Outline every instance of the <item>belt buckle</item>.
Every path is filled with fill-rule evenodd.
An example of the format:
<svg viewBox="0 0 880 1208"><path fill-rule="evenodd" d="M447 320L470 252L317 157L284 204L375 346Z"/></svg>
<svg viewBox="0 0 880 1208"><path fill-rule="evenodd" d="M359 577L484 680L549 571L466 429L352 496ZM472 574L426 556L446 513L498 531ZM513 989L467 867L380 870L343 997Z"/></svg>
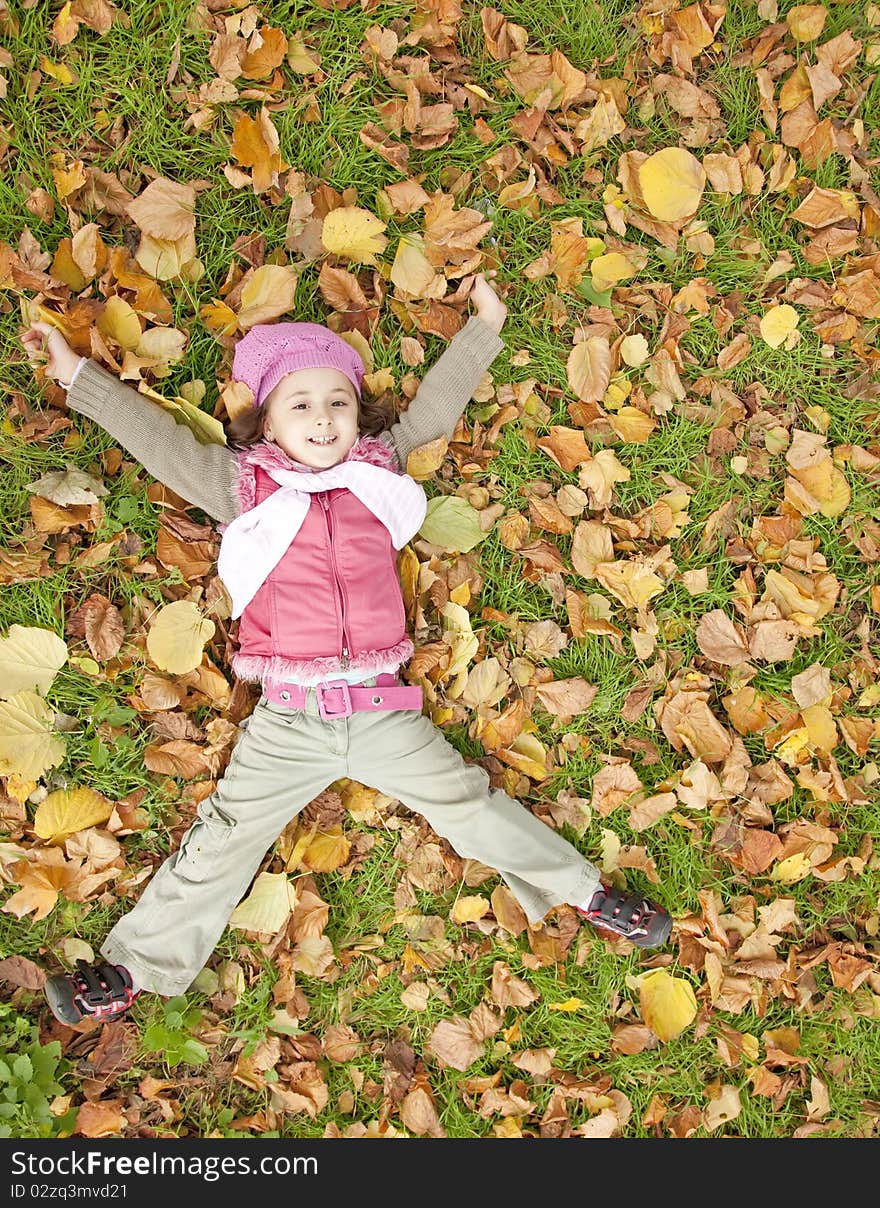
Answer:
<svg viewBox="0 0 880 1208"><path fill-rule="evenodd" d="M339 680L316 685L319 714L323 720L331 720L350 717L353 711L350 693L350 686L347 680ZM336 712L327 710L324 700L324 691L337 690L342 692L344 707L343 711Z"/></svg>

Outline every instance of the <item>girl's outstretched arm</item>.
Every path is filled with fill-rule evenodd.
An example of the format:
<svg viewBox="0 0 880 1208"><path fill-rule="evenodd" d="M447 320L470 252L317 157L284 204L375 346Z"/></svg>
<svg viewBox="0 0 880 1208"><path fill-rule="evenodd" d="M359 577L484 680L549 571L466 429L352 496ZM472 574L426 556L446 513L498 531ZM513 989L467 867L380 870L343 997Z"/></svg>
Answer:
<svg viewBox="0 0 880 1208"><path fill-rule="evenodd" d="M401 465L405 467L410 450L444 435L450 438L460 417L489 367L504 345L499 333L506 314L506 307L480 273L471 295L478 311L453 338L440 358L425 375L415 396L390 431Z"/></svg>
<svg viewBox="0 0 880 1208"><path fill-rule="evenodd" d="M59 332L46 323L34 323L20 338L30 358L37 360L41 345L47 346L46 374L65 386L74 378L68 389L68 405L98 423L156 479L221 523L233 520L239 512L236 489L236 458L230 449L218 444L201 444L189 428L176 422L172 415L89 359L79 360Z"/></svg>

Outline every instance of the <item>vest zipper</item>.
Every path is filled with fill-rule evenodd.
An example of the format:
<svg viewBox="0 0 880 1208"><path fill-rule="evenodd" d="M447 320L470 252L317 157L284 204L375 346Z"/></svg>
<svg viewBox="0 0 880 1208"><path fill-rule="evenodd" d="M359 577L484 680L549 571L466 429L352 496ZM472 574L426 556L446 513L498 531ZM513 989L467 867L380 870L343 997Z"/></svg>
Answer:
<svg viewBox="0 0 880 1208"><path fill-rule="evenodd" d="M341 666L343 670L347 669L349 653L346 643L345 622L345 605L344 592L338 577L333 546L333 534L329 503L324 493L319 493L318 498L324 512L328 534L328 540L334 584L334 595L337 587L340 604L340 611L342 626L342 641Z"/></svg>

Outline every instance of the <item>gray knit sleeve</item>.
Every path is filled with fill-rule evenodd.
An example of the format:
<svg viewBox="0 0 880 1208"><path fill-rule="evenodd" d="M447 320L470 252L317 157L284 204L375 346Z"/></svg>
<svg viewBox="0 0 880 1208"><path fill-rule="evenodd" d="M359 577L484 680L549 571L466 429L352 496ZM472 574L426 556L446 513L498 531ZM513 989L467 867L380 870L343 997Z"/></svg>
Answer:
<svg viewBox="0 0 880 1208"><path fill-rule="evenodd" d="M501 338L475 314L453 338L440 358L425 375L416 394L398 420L389 430L403 468L410 451L443 435L450 438L459 419L489 367L505 344Z"/></svg>
<svg viewBox="0 0 880 1208"><path fill-rule="evenodd" d="M98 423L156 479L216 520L227 524L239 513L236 487L237 459L231 450L220 444L201 444L188 427L177 423L171 414L145 396L120 381L93 361L86 360L67 394L68 406Z"/></svg>

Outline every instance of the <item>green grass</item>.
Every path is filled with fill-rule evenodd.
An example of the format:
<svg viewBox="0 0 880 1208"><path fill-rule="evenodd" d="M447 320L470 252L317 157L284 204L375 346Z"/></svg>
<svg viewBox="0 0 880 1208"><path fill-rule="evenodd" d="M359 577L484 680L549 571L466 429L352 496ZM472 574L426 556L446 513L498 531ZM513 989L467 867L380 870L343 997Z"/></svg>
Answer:
<svg viewBox="0 0 880 1208"><path fill-rule="evenodd" d="M565 587L604 599L623 637L574 637L555 582L526 579L522 559L491 531L470 556L484 583L469 607L474 630L504 667L526 656L522 627L551 620L570 638L556 657L532 660L556 679L582 677L598 689L590 709L560 725L535 701L530 721L551 757L547 778L518 781L522 801L540 812L563 790L591 800L593 779L609 756L630 759L648 792L663 791L692 761L668 743L654 711L670 683L705 674L710 709L727 725L723 702L740 673L703 659L695 632L704 613L720 608L741 627L752 574L760 606L765 568L749 545L754 518L780 515L789 468L784 451L767 457L765 476L735 473L731 459L763 448L762 411L787 430L816 430L808 406L827 412L827 445L878 449L878 402L867 385L878 320L863 317L858 342L822 347L814 309L798 304L800 341L792 351L767 347L756 330L761 316L797 280L835 289L843 273L863 267L851 258L811 265L804 254L810 232L790 217L812 186L859 191L848 158L835 153L809 172L791 147L797 174L789 190L728 197L706 187L697 216L715 242L704 258L681 240L673 251L631 225L623 241L647 254L646 266L600 309L550 276L527 277L560 221L580 218L585 236L614 240L602 202L624 152L685 145L699 158L757 146L766 173L781 135L767 130L749 50L769 21L747 0L732 1L712 46L694 58L693 81L717 100L723 118L701 135L651 91L655 76L677 70L659 48L656 18L624 0L506 0L496 11L528 32L528 55L562 54L589 82L627 81L627 129L603 145L549 164L518 132L528 107L487 45L479 6L465 5L449 46L428 46L415 35L398 49L408 76L422 63L439 84L422 105L447 103L472 83L493 98L478 114L493 136L481 142L470 107L457 107L458 128L443 146L420 150L403 129L409 172L401 174L359 139L389 101L406 99L362 45L369 27L417 32L417 10L404 2L338 11L301 0L260 7L264 22L303 37L322 62L317 78L287 70L269 108L284 159L312 192L321 184L375 213L379 191L410 176L432 195L469 174L457 207L536 175L538 212L498 205L493 233L508 310L503 349L490 370L502 404L530 379L540 406L503 427L487 470L473 476L508 510L528 514L528 484L578 484L534 444L553 425L573 426L566 362L578 324L644 334L653 353L675 323L687 402L662 415L646 444L610 444L629 473L606 510L588 508L582 516L624 526L682 482L690 493L681 535L635 538L617 557L649 556L668 543L676 570L652 604L658 627L655 650L639 658L630 632L642 623L600 584L571 570L571 534L531 533L555 543L566 566ZM405 889L407 848L421 822L400 805L373 828L346 818L346 835L375 840L356 869L315 875L337 961L322 978L297 973L293 1036L272 1031L291 936L274 946L232 927L223 932L200 983L187 994L193 1038L208 1047L206 1064L173 1064L142 1037L168 1021L162 999L145 994L131 1012L139 1043L131 1066L109 1078L106 1094L133 1103L145 1076L174 1082L175 1118L156 1122L160 1135L321 1137L328 1129L403 1123L386 1090L389 1044L406 1043L429 1081L441 1126L450 1137L493 1137L502 1117L481 1112L482 1079L522 1080L534 1108L517 1121L525 1135L536 1135L554 1090L570 1078L620 1091L632 1106L624 1137L669 1136L671 1116L707 1104L713 1087L736 1086L743 1111L715 1135L788 1138L806 1123L813 1076L829 1089L826 1137L875 1135L876 973L853 992L835 983L829 964L800 965L826 944L876 963L878 800L872 777L876 739L863 759L841 741L833 753L852 800L821 803L799 784L766 815L743 796L701 811L683 807L642 832L631 829L627 805L562 835L594 863L602 859L603 831L647 852L661 881L627 868L626 883L654 895L679 919L700 915L702 894L715 893L722 914L791 897L801 923L779 941L782 978L754 979L741 1011L715 1007L697 943L623 955L579 932L557 962L541 962L539 936L510 936L492 920L457 925L450 912L464 895L492 896L497 875L474 887L452 874L439 893ZM91 657L86 641L70 634L71 618L93 594L107 596L131 628L111 676L67 662L46 697L64 727L66 758L25 802L27 824L0 793L2 852L34 846L33 817L44 790L88 786L115 801L140 792L149 827L119 837L127 876L162 862L193 810L185 778L149 773L143 759L158 734L133 706L150 664L135 620L189 591L178 570L137 573L115 547L99 566L79 568L75 560L96 543L124 535L141 543L136 560L154 559L164 511L145 496L150 477L130 460L110 476L104 462L117 443L96 424L71 411L69 426L24 437L21 426L62 417L35 385L17 341L23 303L36 292L5 285L0 295L3 407L0 423L0 638L14 625L46 628L65 638L72 658ZM2 36L13 62L0 112L7 170L0 178L0 241L18 249L24 228L49 255L74 231L63 203L43 222L25 204L36 187L57 198L52 167L75 160L118 177L137 196L153 174L198 184L196 236L203 273L196 282L162 282L174 325L187 332L186 358L154 386L167 395L200 378L211 412L230 357L198 317L202 305L222 297L240 238L262 235L268 256L283 260L289 201L284 192L233 188L223 171L236 121L261 109L255 97L218 105L204 130L186 121L214 76L206 11L176 0L134 1L102 37L85 28L63 49L48 37L57 10L43 2L15 13L21 29ZM787 662L756 663L747 677L779 718L795 710L791 677L820 662L843 694L842 716L877 719L878 709L857 703L876 666L877 619L868 606L878 572L852 540L880 509L876 478L844 464L852 498L841 517L806 516L800 531L841 584L836 605ZM733 865L716 846L728 813L774 831L801 820L837 831L835 854L865 858L861 874L785 884ZM44 919L0 910L0 957L17 954L55 971L71 936L98 948L141 889L116 892L110 884L85 903L60 898ZM615 1051L615 1028L641 1020L638 976L657 964L688 982L698 997L700 1026L636 1055ZM430 1047L437 1025L491 1003L492 970L500 960L539 994L528 1008L496 1008L500 1024L466 1072L443 1066ZM28 484L73 464L108 486L97 532L35 533ZM238 1056L280 1036L283 1070L314 1059L329 1094L318 1113L271 1114L272 1077L258 1091L232 1076ZM880 93L877 74L860 55L822 114L845 133L859 117L866 131L855 161L868 172L878 152ZM425 367L404 365L386 266L378 322L369 335L377 367L421 375L443 352L444 340L424 334ZM773 1071L787 1081L776 1098L753 1092L773 1029L795 1030L805 1064ZM449 742L496 774L507 765L482 747L470 709L443 724ZM317 261L300 263L293 318L326 321ZM847 30L864 44L878 41L861 5L832 4L820 42ZM712 384L723 384L745 409L726 437L689 404L710 405ZM670 299L700 276L714 287L709 314L680 316ZM77 1062L61 1068L66 1092L81 1104L91 1042L64 1037ZM3 987L12 1010L47 1033L51 1020L38 992ZM349 1025L360 1039L354 1059L335 1062L322 1050L328 1026ZM726 1066L719 1045L724 1028L754 1037L760 1056ZM532 1078L512 1062L524 1049L552 1049L554 1073ZM76 216L99 224L108 247L122 246L131 223L100 211ZM387 221L389 266L400 234L422 229L423 212ZM744 330L752 337L747 357L721 371L717 355ZM629 693L650 679L653 697L634 722L621 717ZM591 110L591 97L549 115L566 132ZM244 988L219 999L210 978L236 965ZM44 55L76 73L70 86L36 75ZM570 1095L565 1101L573 1130L594 1116L596 1105ZM461 481L451 457L427 494L453 491ZM732 500L728 531L704 542L706 522ZM762 733L742 738L754 765L772 758ZM429 987L424 1011L411 1009L400 997L416 981ZM679 576L704 568L709 588L694 597ZM412 935L419 918L431 918L443 938L426 942ZM200 702L190 716L203 729L223 713ZM223 631L209 649L232 683ZM36 554L35 567L16 582L6 565ZM644 367L624 370L636 391L651 394ZM669 1114L659 1127L643 1121L658 1096ZM786 40L785 50L809 63L816 46ZM351 264L369 296L375 269ZM785 253L791 267L768 282L767 271ZM429 641L440 636L440 617L428 607ZM105 281L83 291L90 304L104 298ZM511 625L480 617L484 608L510 615ZM281 871L278 853L268 852L262 869ZM572 1012L552 1009L572 997L583 1004ZM873 241L863 237L856 255L871 256ZM566 734L586 742L566 752ZM778 22L794 4L780 0Z"/></svg>

